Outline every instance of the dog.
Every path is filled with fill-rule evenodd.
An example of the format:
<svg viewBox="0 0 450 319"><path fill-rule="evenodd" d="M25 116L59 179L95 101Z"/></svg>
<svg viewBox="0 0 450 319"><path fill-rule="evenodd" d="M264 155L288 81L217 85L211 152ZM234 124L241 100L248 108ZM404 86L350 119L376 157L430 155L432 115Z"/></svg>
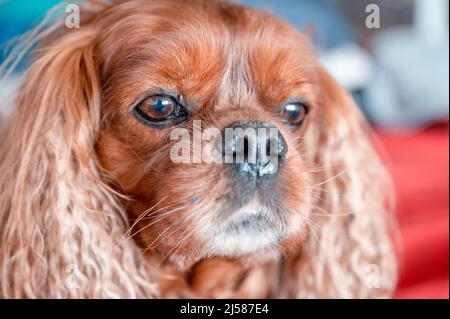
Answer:
<svg viewBox="0 0 450 319"><path fill-rule="evenodd" d="M61 20L38 33L38 45L18 93L13 113L3 126L0 159L0 297L8 298L386 298L394 292L398 270L392 243L389 179L374 146L370 128L350 96L319 64L307 37L283 21L264 12L223 1L203 0L133 0L108 3L89 1L81 7L81 28L67 29ZM193 155L195 130L203 131L214 128L209 149L200 154L231 156L231 161L206 161ZM187 161L174 161L177 146L186 151ZM176 130L188 133L185 139L174 138ZM258 135L232 133L255 131Z"/></svg>

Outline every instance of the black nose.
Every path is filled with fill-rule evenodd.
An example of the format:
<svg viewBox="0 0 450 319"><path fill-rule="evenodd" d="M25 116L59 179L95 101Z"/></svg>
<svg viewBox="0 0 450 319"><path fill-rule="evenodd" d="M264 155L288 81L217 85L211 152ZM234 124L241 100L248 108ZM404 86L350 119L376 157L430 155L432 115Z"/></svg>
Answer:
<svg viewBox="0 0 450 319"><path fill-rule="evenodd" d="M287 152L287 145L285 140L281 133L273 124L262 122L239 122L234 124L229 128L225 129L224 140L222 152L226 163L232 163L238 170L241 175L256 177L263 177L275 175L286 156Z"/></svg>

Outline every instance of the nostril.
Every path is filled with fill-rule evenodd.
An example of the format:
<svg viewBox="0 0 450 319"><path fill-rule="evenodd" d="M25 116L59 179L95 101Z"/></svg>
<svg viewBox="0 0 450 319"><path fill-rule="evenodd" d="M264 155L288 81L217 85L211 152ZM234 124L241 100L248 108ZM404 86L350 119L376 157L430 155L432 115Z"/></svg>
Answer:
<svg viewBox="0 0 450 319"><path fill-rule="evenodd" d="M266 141L266 156L269 157L271 156L271 147L270 143L271 144L269 140L267 143Z"/></svg>
<svg viewBox="0 0 450 319"><path fill-rule="evenodd" d="M269 123L259 122L240 122L233 125L231 130L225 130L225 137L224 141L225 147L225 163L230 164L234 164L242 175L259 177L266 176L274 176L285 158L287 151L287 146L283 136L276 127Z"/></svg>
<svg viewBox="0 0 450 319"><path fill-rule="evenodd" d="M248 137L244 137L243 144L243 150L244 158L244 162L247 163L249 159L249 142Z"/></svg>

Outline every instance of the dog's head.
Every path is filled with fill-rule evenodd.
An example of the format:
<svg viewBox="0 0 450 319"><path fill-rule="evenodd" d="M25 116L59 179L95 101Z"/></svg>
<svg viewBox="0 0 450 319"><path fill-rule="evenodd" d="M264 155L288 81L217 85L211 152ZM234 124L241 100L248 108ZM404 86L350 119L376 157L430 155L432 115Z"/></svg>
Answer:
<svg viewBox="0 0 450 319"><path fill-rule="evenodd" d="M138 6L132 0L116 7L106 14L111 18L100 22L104 31L98 40L98 58L102 63L101 75L104 80L102 110L105 120L97 147L102 165L114 181L132 200L127 203L132 219L137 221L134 232L146 249L155 249L171 258L196 259L211 256L235 257L255 254L259 256L288 251L298 246L306 237L309 214L314 204L317 172L311 154L318 151L321 145L307 145L304 140L308 131L320 129L320 119L325 111L322 97L326 94L320 67L309 51L306 39L288 25L266 14L228 3L208 1L194 1L181 9L177 1L142 1Z"/></svg>
<svg viewBox="0 0 450 319"><path fill-rule="evenodd" d="M37 217L35 211L45 212L36 223L64 246L90 239L75 248L85 254L101 251L112 259L109 273L124 276L130 271L119 272L124 263L140 264L137 259L123 257L135 248L117 248L116 240L122 224L129 229L125 237L136 239L141 248L186 266L201 259L216 256L258 262L305 249L304 257L313 260L319 251L334 250L315 261L351 269L365 261L377 261L381 255L391 253L385 236L383 183L379 183L383 170L365 132L365 122L349 96L318 64L305 37L287 24L265 13L225 2L201 0L185 1L178 0L158 1L132 0L106 4L92 10L81 11L81 28L58 33L38 51L37 61L30 67L8 130L9 154L5 153L2 170L11 179L4 179L1 201L8 224ZM12 232L3 232L8 252L25 242L40 242L39 232L21 228L20 240ZM366 236L384 245L362 253L357 238ZM358 252L358 260L343 260L352 251ZM64 252L62 264L78 259ZM30 260L24 252L16 263L28 264ZM320 289L335 289L310 280L305 285L322 285ZM94 257L88 265L105 266ZM126 214L127 222L116 219ZM335 272L323 269L331 278ZM350 276L364 276L359 270ZM354 279L344 286L351 289ZM34 250L29 244L23 251ZM37 269L30 264L30 274Z"/></svg>

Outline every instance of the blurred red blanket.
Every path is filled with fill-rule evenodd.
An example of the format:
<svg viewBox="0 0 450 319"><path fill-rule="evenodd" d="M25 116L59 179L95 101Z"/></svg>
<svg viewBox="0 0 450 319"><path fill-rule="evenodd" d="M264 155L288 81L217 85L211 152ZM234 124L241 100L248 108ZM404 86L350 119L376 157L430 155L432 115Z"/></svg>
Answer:
<svg viewBox="0 0 450 319"><path fill-rule="evenodd" d="M398 219L403 240L400 258L400 279L395 298L449 298L449 134L448 123L431 127L419 133L405 135L379 134L390 161L389 165L394 181L397 193Z"/></svg>

